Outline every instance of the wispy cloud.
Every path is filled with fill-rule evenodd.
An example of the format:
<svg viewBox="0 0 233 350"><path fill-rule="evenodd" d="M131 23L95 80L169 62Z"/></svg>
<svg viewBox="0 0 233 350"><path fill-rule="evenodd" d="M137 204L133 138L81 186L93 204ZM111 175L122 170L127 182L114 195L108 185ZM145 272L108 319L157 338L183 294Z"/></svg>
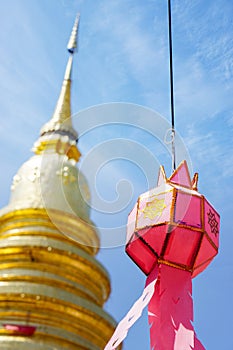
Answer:
<svg viewBox="0 0 233 350"><path fill-rule="evenodd" d="M213 2L209 1L204 2L200 0L186 1L178 1L174 4L175 10L175 23L178 40L179 40L179 36L182 38L187 49L195 54L196 59L200 61L206 69L216 75L219 80L223 81L223 80L232 78L232 62L233 42L232 33L233 27L231 19L228 14L233 12L233 4L229 1L223 2L219 0ZM182 45L179 50L182 55Z"/></svg>

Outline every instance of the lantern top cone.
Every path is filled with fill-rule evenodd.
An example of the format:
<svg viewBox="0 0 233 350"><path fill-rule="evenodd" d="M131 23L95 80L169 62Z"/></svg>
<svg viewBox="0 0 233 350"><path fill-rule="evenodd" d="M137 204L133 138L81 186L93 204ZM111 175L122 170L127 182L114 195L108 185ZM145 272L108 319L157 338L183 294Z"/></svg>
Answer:
<svg viewBox="0 0 233 350"><path fill-rule="evenodd" d="M158 178L157 187L139 196L138 201L129 215L127 229L127 237L126 252L132 259L142 270L147 276L157 264L164 264L192 272L193 277L203 271L209 264L218 252L219 242L219 231L220 219L219 215L213 207L197 189L198 176L197 172L191 181L191 179L186 161L183 161L168 179L163 167L160 167Z"/></svg>

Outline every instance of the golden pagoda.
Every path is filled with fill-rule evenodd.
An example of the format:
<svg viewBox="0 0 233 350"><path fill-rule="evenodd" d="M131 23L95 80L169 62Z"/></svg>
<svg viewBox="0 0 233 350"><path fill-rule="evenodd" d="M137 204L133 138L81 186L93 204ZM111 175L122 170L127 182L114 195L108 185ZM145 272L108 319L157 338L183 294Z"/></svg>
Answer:
<svg viewBox="0 0 233 350"><path fill-rule="evenodd" d="M35 154L23 164L13 179L11 198L9 204L0 211L0 348L4 350L13 349L17 350L38 349L102 350L114 331L115 322L102 308L110 293L110 283L108 273L94 257L98 251L99 239L95 228L89 217L89 207L82 194L88 195L88 188L85 178L76 166L80 156L76 143L77 134L72 125L70 103L72 62L77 46L77 37L79 17L77 16L68 45L69 58L59 98L52 119L42 127L40 136L33 149Z"/></svg>

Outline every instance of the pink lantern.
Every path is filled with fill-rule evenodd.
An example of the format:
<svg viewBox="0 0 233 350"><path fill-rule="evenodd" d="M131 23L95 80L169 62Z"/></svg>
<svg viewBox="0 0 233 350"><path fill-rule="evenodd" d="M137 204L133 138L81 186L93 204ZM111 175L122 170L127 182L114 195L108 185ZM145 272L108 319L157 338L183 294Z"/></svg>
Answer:
<svg viewBox="0 0 233 350"><path fill-rule="evenodd" d="M128 219L126 252L147 276L157 264L164 264L191 272L193 277L203 271L213 259L218 252L219 240L219 229L220 219L219 215L207 200L197 190L197 184L198 174L194 175L193 181L191 181L186 161L183 161L169 179L165 176L164 167L160 167L157 187L141 195L138 200Z"/></svg>
<svg viewBox="0 0 233 350"><path fill-rule="evenodd" d="M128 219L126 252L148 277L147 284L156 277L154 293L149 302L148 310L150 330L151 349L164 350L176 350L187 349L204 350L203 346L197 338L192 324L193 316L192 286L191 279L204 270L218 253L219 241L219 231L220 219L219 215L209 202L197 190L198 174L195 174L193 180L191 181L187 165L184 160L170 178L166 177L163 166L160 169L157 187L141 195L138 200Z"/></svg>
<svg viewBox="0 0 233 350"><path fill-rule="evenodd" d="M193 325L192 278L204 270L213 259L218 252L220 219L218 214L208 201L197 190L198 175L196 173L191 181L187 165L184 160L170 178L166 177L163 167L160 168L157 187L141 195L129 216L127 228L127 237L126 252L147 276L148 275L145 288L141 296L134 304L127 314L118 325L113 335L104 350L114 350L125 338L130 328L140 316L144 308L148 305L148 315L150 326L150 348L158 350L204 350L203 346L196 336Z"/></svg>

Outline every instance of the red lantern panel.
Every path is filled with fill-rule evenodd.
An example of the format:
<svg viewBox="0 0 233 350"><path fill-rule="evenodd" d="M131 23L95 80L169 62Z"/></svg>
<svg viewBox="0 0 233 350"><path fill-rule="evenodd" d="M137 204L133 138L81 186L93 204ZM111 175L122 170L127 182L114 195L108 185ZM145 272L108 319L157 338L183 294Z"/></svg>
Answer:
<svg viewBox="0 0 233 350"><path fill-rule="evenodd" d="M208 238L209 237L205 234L204 233L201 243L198 253L198 254L195 261L194 267L195 269L210 259L213 259L216 254L217 256L218 250L212 243Z"/></svg>
<svg viewBox="0 0 233 350"><path fill-rule="evenodd" d="M168 225L158 225L138 231L138 235L146 242L146 245L150 246L157 256L161 256L162 250L164 246L167 235Z"/></svg>
<svg viewBox="0 0 233 350"><path fill-rule="evenodd" d="M170 227L169 229L167 243L165 249L164 255L163 256L164 260L177 264L183 265L188 270L193 268L194 260L199 248L200 241L202 236L202 232L188 229L183 227Z"/></svg>
<svg viewBox="0 0 233 350"><path fill-rule="evenodd" d="M127 253L131 258L146 275L148 275L156 264L157 264L157 257L155 253L146 243L135 234L133 234L132 238L126 247L126 251Z"/></svg>
<svg viewBox="0 0 233 350"><path fill-rule="evenodd" d="M211 259L210 259L206 262L199 266L200 267L195 268L192 274L193 279L195 277L200 273L206 269L213 259L212 257Z"/></svg>

